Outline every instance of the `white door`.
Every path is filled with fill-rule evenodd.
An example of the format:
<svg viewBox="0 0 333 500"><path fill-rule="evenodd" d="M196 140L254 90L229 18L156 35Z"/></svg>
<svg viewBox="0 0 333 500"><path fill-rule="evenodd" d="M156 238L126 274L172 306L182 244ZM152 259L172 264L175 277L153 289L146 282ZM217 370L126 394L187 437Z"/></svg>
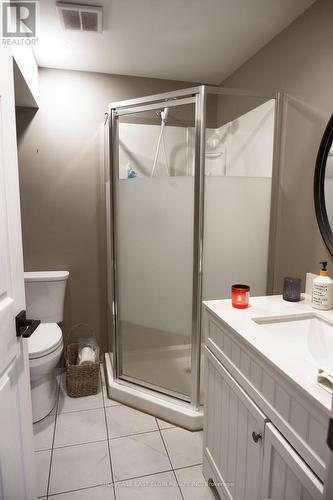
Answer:
<svg viewBox="0 0 333 500"><path fill-rule="evenodd" d="M26 340L16 337L15 317L25 306L21 228L16 138L13 72L13 62L10 50L0 46L0 500L32 500L36 498L35 490L34 461L28 356Z"/></svg>

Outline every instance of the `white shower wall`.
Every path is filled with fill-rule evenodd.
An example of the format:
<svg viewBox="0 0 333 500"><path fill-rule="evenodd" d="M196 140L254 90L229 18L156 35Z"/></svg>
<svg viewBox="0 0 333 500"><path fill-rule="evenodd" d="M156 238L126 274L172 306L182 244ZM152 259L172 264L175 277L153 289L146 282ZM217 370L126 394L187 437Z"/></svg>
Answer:
<svg viewBox="0 0 333 500"><path fill-rule="evenodd" d="M117 210L117 247L118 253L119 319L125 323L141 326L161 332L191 336L191 319L193 252L194 128L167 125L165 132L167 162L171 170L171 177L167 177L164 154L161 147L155 178L150 177L156 149L160 126L144 124L119 123L119 172ZM252 295L266 294L274 123L274 101L271 100L218 129L207 129L206 156L203 289L203 299L230 297L230 285L235 282L244 282L250 285ZM137 172L138 178L127 179L127 170L129 166Z"/></svg>
<svg viewBox="0 0 333 500"><path fill-rule="evenodd" d="M264 177L270 178L272 175L272 166L274 131L274 118L275 100L270 100L234 120L215 129L206 129L206 147L205 176L211 176ZM189 154L188 152L192 166L194 162L194 129L190 128Z"/></svg>
<svg viewBox="0 0 333 500"><path fill-rule="evenodd" d="M161 127L159 125L127 123L119 123L119 175L120 179L126 179L128 167L132 168L139 177L150 177L151 175L157 145ZM187 127L167 126L164 132L165 147L167 159L167 163L171 168L171 175L188 175L189 170L188 157L188 152ZM163 145L161 143L155 174L156 177L168 175L166 167Z"/></svg>

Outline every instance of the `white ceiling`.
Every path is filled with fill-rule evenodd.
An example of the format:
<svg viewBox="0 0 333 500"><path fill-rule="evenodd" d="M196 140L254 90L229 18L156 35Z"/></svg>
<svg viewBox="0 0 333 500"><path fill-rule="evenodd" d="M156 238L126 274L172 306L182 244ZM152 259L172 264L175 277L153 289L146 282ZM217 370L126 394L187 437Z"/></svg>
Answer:
<svg viewBox="0 0 333 500"><path fill-rule="evenodd" d="M76 3L103 5L103 33L88 33L64 31L61 27L56 8L56 0L40 0L39 37L35 50L38 66L160 78L216 84L222 81L288 25L312 4L314 0L89 0Z"/></svg>

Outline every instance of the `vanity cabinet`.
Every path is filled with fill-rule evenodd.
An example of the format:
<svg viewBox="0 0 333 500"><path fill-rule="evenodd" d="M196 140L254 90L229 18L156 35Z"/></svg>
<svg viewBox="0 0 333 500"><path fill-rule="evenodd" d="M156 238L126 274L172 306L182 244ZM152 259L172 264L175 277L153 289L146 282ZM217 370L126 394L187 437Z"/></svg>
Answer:
<svg viewBox="0 0 333 500"><path fill-rule="evenodd" d="M236 367L241 365L242 352L251 355L246 346L234 342L232 331L227 332L227 326L206 309L204 315L205 345L205 404L204 437L204 459L203 470L205 478L214 481L221 499L228 500L323 500L323 484L311 467L316 466L320 472L322 463L317 453L307 443L298 438L298 427L287 426L287 419L277 411L273 404L268 405L267 401L255 387L255 379L260 376L257 369L260 364L252 364L249 356L249 370L247 376ZM317 435L318 441L317 446L320 450L322 436L319 431ZM265 367L268 381L275 376ZM309 407L309 419L311 423L311 407ZM295 440L290 444L289 436ZM300 442L297 450L294 444ZM305 457L302 450L306 450Z"/></svg>

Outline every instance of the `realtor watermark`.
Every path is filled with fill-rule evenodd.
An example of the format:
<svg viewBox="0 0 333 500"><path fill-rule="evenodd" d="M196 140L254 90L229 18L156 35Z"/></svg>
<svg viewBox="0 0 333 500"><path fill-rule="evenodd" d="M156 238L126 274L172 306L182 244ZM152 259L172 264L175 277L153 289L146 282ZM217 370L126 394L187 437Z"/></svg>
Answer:
<svg viewBox="0 0 333 500"><path fill-rule="evenodd" d="M38 12L39 2L31 0L21 1L2 1L0 2L1 6L1 41L2 45L17 45L21 46L28 45L35 45L38 40L37 34L38 16Z"/></svg>

